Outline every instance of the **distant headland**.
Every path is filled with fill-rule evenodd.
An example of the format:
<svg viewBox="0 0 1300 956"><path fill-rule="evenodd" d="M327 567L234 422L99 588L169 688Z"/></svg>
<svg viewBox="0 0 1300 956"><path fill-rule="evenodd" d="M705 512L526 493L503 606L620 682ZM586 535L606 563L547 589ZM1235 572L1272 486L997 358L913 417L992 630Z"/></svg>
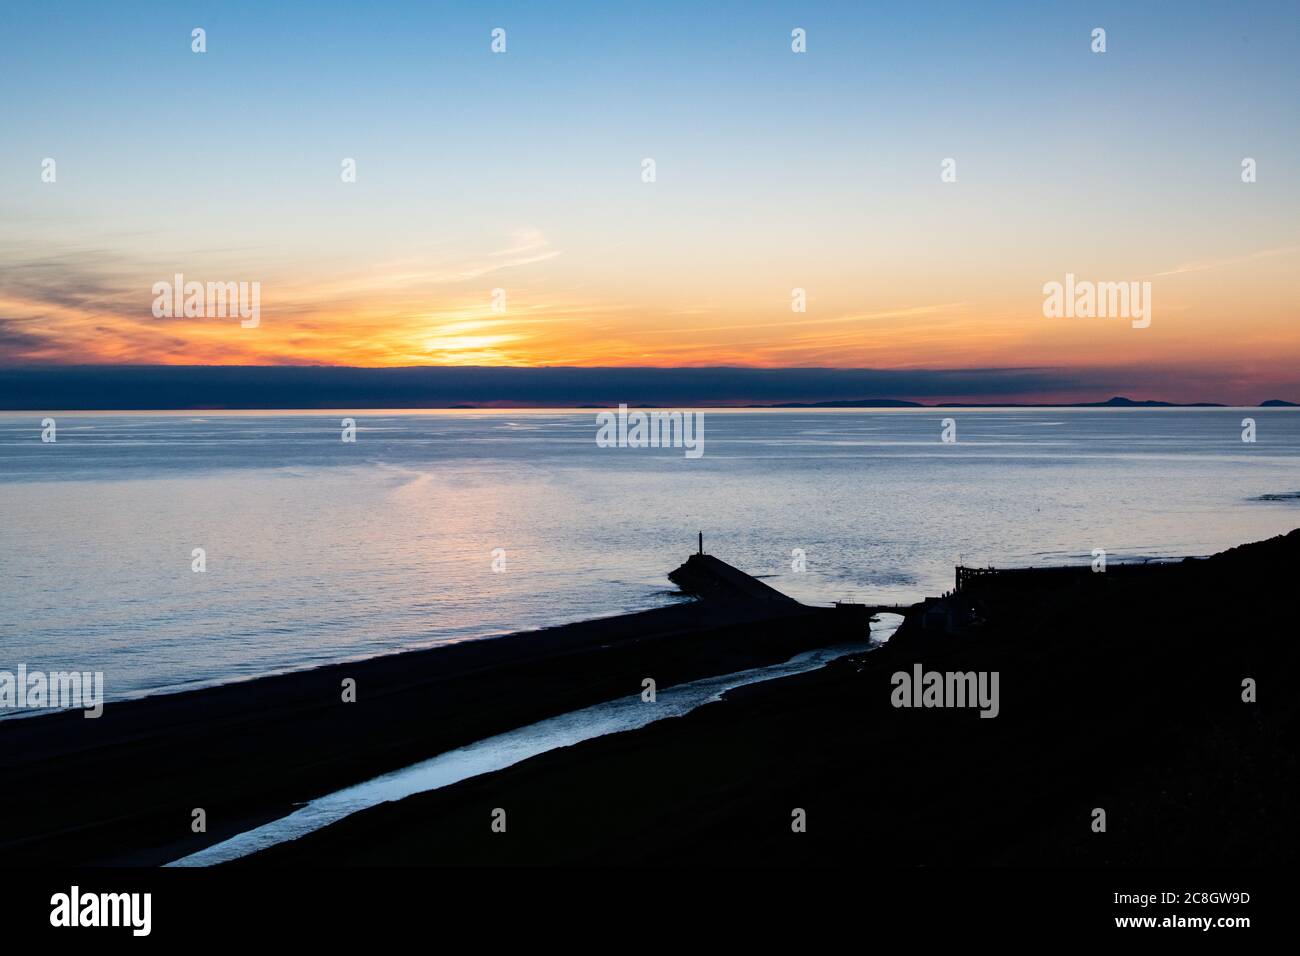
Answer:
<svg viewBox="0 0 1300 956"><path fill-rule="evenodd" d="M786 403L767 405L747 406L758 408L957 408L963 407L1036 408L1208 408L1249 407L1253 406L1232 406L1222 403L1207 402L1181 403L1152 400L1134 400L1126 397L1116 396L1104 401L1067 403L1016 403L998 402L976 403L939 402L930 404L888 399L845 400L813 403ZM1257 407L1300 407L1300 404L1276 399L1270 399L1259 403Z"/></svg>

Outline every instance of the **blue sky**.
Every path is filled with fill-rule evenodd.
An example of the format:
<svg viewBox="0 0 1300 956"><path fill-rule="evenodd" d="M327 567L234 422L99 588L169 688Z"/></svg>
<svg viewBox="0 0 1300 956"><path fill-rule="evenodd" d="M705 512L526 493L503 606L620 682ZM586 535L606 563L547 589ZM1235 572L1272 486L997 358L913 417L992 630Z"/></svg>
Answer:
<svg viewBox="0 0 1300 956"><path fill-rule="evenodd" d="M1300 205L1297 116L1300 15L1297 3L1065 3L729 4L167 3L8 4L0 15L0 68L6 111L0 130L0 265L45 257L78 264L57 282L133 289L177 269L255 275L280 284L297 315L310 310L306 288L336 274L403 275L413 262L432 276L480 275L479 260L508 256L500 277L544 314L595 315L612 336L674 314L707 314L727 328L802 284L832 316L962 304L971 314L901 348L910 365L1072 363L1060 335L1002 331L1009 317L1032 307L1042 281L1071 271L1123 278L1175 271L1188 263L1271 262L1262 274L1242 269L1227 286L1244 311L1266 317L1259 339L1274 344L1289 304L1285 273ZM1204 293L1186 284L1161 296L1189 317L1176 341L1170 325L1148 338L1159 350L1138 360L1204 361L1228 304L1197 314ZM699 361L824 364L832 343L805 351L766 337L747 352L740 337L721 335L699 343ZM458 323L480 289L432 280L424 292L432 313ZM549 361L591 362L569 331L529 347ZM643 354L672 363L677 353L630 340L609 354L617 365ZM1243 195L1235 170L1244 155L1259 157L1260 183ZM938 159L958 158L959 189L936 190ZM881 342L864 331L864 349L844 352L846 362L876 363ZM43 156L58 158L58 189L44 188L35 173ZM636 177L643 156L656 159L659 181L648 191ZM339 189L341 158L358 160L355 188ZM315 308L344 322L356 303L328 301ZM791 28L808 30L808 54L790 54ZM508 54L489 53L492 28L507 29ZM206 28L208 53L190 52L190 29ZM1093 27L1107 29L1107 53L1090 52ZM128 359L149 358L137 334ZM968 345L951 345L965 321ZM161 362L180 354L160 341ZM544 258L509 251L545 247Z"/></svg>

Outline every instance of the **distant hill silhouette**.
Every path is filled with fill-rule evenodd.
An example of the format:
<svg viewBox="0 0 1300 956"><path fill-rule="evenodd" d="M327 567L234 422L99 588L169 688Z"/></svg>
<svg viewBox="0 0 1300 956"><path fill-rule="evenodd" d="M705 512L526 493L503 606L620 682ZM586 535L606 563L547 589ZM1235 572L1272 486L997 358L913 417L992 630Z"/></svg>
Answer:
<svg viewBox="0 0 1300 956"><path fill-rule="evenodd" d="M787 403L746 406L757 408L881 408L904 407L964 408L985 407L1008 408L1082 408L1105 407L1123 408L1168 407L1230 407L1220 403L1203 402L1189 403L1177 403L1153 400L1134 400L1120 395L1100 402L1061 403L958 403L948 402L929 405L919 402L890 399L841 400L807 403ZM1260 406L1291 406L1295 404L1278 400L1269 400Z"/></svg>

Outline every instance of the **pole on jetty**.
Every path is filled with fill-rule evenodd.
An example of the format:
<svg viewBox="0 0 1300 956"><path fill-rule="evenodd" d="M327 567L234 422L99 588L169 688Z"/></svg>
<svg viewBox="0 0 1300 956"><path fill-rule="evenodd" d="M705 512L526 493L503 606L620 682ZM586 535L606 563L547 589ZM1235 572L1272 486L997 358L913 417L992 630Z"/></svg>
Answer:
<svg viewBox="0 0 1300 956"><path fill-rule="evenodd" d="M702 531L699 531L699 538L698 553L703 556Z"/></svg>

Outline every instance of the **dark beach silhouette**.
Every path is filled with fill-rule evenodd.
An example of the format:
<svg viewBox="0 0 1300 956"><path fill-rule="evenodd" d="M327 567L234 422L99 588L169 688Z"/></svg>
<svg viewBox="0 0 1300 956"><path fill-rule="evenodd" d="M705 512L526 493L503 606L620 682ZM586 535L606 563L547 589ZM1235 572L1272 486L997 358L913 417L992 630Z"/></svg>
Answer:
<svg viewBox="0 0 1300 956"><path fill-rule="evenodd" d="M1077 567L960 574L951 593L912 607L895 638L876 651L851 655L811 673L744 687L683 717L543 754L509 768L362 812L235 864L458 863L1180 864L1280 862L1294 857L1297 704L1288 687L1297 663L1290 585L1300 558L1300 531L1205 558L1093 570ZM5 787L0 802L0 846L7 862L162 864L284 814L297 803L479 739L599 702L638 694L647 675L663 686L785 660L799 651L865 637L867 608L804 606L710 555L699 554L669 575L698 600L661 609L109 706L100 721L63 714L0 722ZM892 704L893 675L919 667L942 672L998 672L1002 697L995 720L968 708L900 708ZM511 809L509 837L491 832L488 815L498 806ZM194 807L207 811L208 833L189 833ZM357 703L341 703L340 683L357 680ZM806 813L806 833L791 830L793 812ZM1106 833L1091 827L1097 808L1107 812ZM1258 700L1242 700L1246 680L1256 681Z"/></svg>
<svg viewBox="0 0 1300 956"><path fill-rule="evenodd" d="M663 686L780 662L802 651L865 636L866 621L859 615L802 605L716 559L694 557L678 571L701 588L701 600L526 633L470 641L198 690L107 704L102 718L88 721L77 711L0 721L0 766L7 784L0 794L0 851L6 862L162 864L291 811L296 803L486 737L617 697L640 694L646 676ZM200 806L207 814L207 832L191 833L191 812ZM342 702L342 681L356 680L356 702Z"/></svg>
<svg viewBox="0 0 1300 956"><path fill-rule="evenodd" d="M236 864L378 863L831 864L848 866L989 865L1251 865L1291 862L1296 856L1297 725L1295 611L1289 592L1300 559L1300 531L1205 558L1092 571L1089 566L975 576L952 594L914 608L900 632L884 648L803 675L745 687L684 717L544 754L504 770L375 808ZM1001 703L997 719L982 719L974 709L901 709L891 705L892 675L919 665L941 671L1000 671ZM510 808L510 836L492 834L486 822L492 807ZM806 833L791 830L796 808L806 812ZM1256 681L1257 701L1243 700L1245 680ZM1094 831L1095 810L1106 811L1106 832Z"/></svg>

